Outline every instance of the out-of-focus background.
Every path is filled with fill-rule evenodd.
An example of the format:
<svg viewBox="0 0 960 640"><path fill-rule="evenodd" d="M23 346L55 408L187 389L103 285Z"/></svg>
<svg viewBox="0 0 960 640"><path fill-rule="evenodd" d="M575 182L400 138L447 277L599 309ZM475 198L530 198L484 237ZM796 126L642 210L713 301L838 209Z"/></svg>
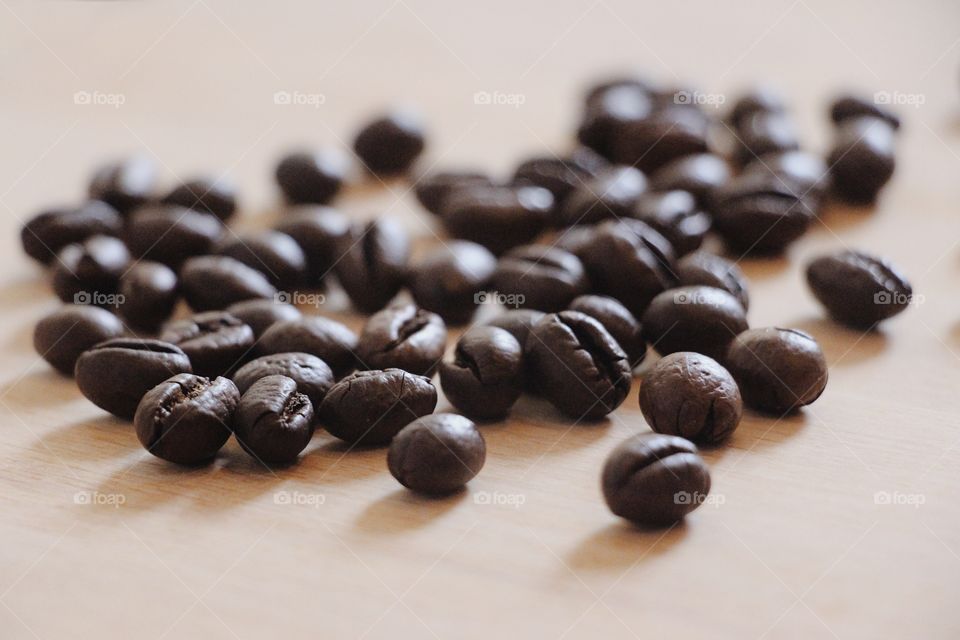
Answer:
<svg viewBox="0 0 960 640"><path fill-rule="evenodd" d="M960 638L960 511L956 499L960 442L960 296L960 5L950 2L800 1L655 3L618 1L457 3L394 0L353 3L189 1L163 2L0 2L0 413L0 626L4 638L506 637L847 638ZM129 426L107 418L35 356L29 343L33 322L57 305L38 268L21 255L17 232L25 219L43 207L78 201L96 164L137 151L157 158L168 184L195 174L229 175L240 187L243 225L264 225L279 209L271 172L278 156L294 147L348 144L359 124L390 104L411 104L425 113L431 139L420 169L470 166L505 175L526 155L569 149L587 84L629 71L702 92L724 109L742 90L762 81L787 94L807 148L822 152L830 142L826 105L839 90L886 96L903 119L897 173L873 212L834 208L783 259L740 263L751 280L751 325L801 326L823 342L832 378L822 399L800 415L777 422L750 414L727 447L706 452L718 498L669 531L641 532L619 522L602 505L597 478L606 452L631 433L646 430L634 391L613 420L594 427L570 426L534 407L486 430L488 465L463 496L428 502L408 495L386 472L383 451L345 452L322 433L295 468L273 474L242 461L237 450L204 470L176 470L144 454ZM802 281L802 265L811 255L846 246L872 250L901 264L923 300L877 333L860 335L826 321ZM438 230L399 181L386 186L360 177L336 205L357 216L391 213L428 242Z"/></svg>

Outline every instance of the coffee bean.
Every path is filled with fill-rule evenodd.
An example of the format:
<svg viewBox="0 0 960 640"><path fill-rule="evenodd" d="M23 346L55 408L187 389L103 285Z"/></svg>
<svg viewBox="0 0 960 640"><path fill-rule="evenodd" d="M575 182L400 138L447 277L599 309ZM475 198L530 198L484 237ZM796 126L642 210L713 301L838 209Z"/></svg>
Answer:
<svg viewBox="0 0 960 640"><path fill-rule="evenodd" d="M391 218L383 218L352 227L349 234L341 239L340 256L335 268L337 278L356 308L365 313L372 313L385 307L396 295L404 284L410 252L410 240L405 230Z"/></svg>
<svg viewBox="0 0 960 640"><path fill-rule="evenodd" d="M545 317L533 327L525 345L525 357L529 362L529 374L538 378L537 386L554 406L567 415L578 420L592 420L601 418L616 409L629 393L631 382L630 366L627 357L615 340L596 319L576 311L564 311Z"/></svg>
<svg viewBox="0 0 960 640"><path fill-rule="evenodd" d="M280 160L275 171L275 179L288 203L295 204L325 204L331 201L340 191L349 170L349 158L338 149L328 148L312 152L300 151L289 154Z"/></svg>
<svg viewBox="0 0 960 640"><path fill-rule="evenodd" d="M832 317L843 323L856 328L868 328L903 311L910 303L913 291L910 284L898 269L888 261L862 252L848 250L814 259L808 266L806 272L807 281L816 298L823 304Z"/></svg>
<svg viewBox="0 0 960 640"><path fill-rule="evenodd" d="M895 133L888 123L881 119L868 117L846 119L837 129L834 145L827 159L831 174L833 191L836 196L851 204L873 204L882 188L892 177L895 167Z"/></svg>
<svg viewBox="0 0 960 640"><path fill-rule="evenodd" d="M240 399L237 389L230 380L220 377L213 380L195 375L185 373L174 376L150 390L142 399L135 414L134 423L139 441L152 454L162 459L179 464L194 465L210 461L227 441L231 433L231 423Z"/></svg>
<svg viewBox="0 0 960 640"><path fill-rule="evenodd" d="M493 254L481 245L464 241L445 242L428 252L411 270L409 286L414 299L418 305L441 316L449 324L457 325L467 323L477 309L477 296L488 287L496 268L497 261Z"/></svg>
<svg viewBox="0 0 960 640"><path fill-rule="evenodd" d="M705 152L709 150L708 140L709 120L698 110L673 106L655 111L649 117L626 122L612 141L611 158L614 163L631 165L648 174L681 157Z"/></svg>
<svg viewBox="0 0 960 640"><path fill-rule="evenodd" d="M160 207L144 207L132 215L124 232L124 238L134 257L140 259L147 259L163 263L177 270L186 259L211 253L224 232L224 226L217 218L209 214L190 210L182 207L164 206Z"/></svg>
<svg viewBox="0 0 960 640"><path fill-rule="evenodd" d="M453 237L472 241L484 246L496 254L501 254L513 247L529 243L545 229L554 206L554 198L548 190L538 187L474 187L457 190L446 199L442 219L447 229Z"/></svg>
<svg viewBox="0 0 960 640"><path fill-rule="evenodd" d="M653 103L648 89L627 83L614 83L609 85L597 87L591 91L586 101L585 110L577 132L579 142L594 150L609 160L614 158L614 150L617 138L629 123L640 121L649 117L653 109Z"/></svg>
<svg viewBox="0 0 960 640"><path fill-rule="evenodd" d="M680 352L663 357L644 378L639 393L640 406L647 422L655 432L679 436L695 442L712 445L727 439L738 425L742 416L743 404L738 386L729 372L713 359L698 353Z"/></svg>
<svg viewBox="0 0 960 640"><path fill-rule="evenodd" d="M486 449L484 438L473 422L456 414L442 413L423 417L404 427L393 439L389 448L387 460L390 473L404 486L414 491L430 495L442 495L457 491L479 473L485 463Z"/></svg>
<svg viewBox="0 0 960 640"><path fill-rule="evenodd" d="M73 375L75 364L80 355L95 344L123 335L123 325L113 313L99 307L75 305L66 305L46 316L38 322L34 329L33 340L34 349L43 359L60 372L66 375Z"/></svg>
<svg viewBox="0 0 960 640"><path fill-rule="evenodd" d="M512 183L517 186L534 186L546 189L553 195L554 203L559 207L571 193L591 178L599 174L608 167L608 162L588 147L578 147L567 157L558 157L553 155L533 157L521 162L514 171Z"/></svg>
<svg viewBox="0 0 960 640"><path fill-rule="evenodd" d="M335 382L333 373L328 365L318 357L305 353L291 352L262 356L251 361L239 368L231 378L242 395L257 381L268 376L280 375L294 380L298 391L308 397L316 411Z"/></svg>
<svg viewBox="0 0 960 640"><path fill-rule="evenodd" d="M572 301L569 306L570 310L583 313L597 320L610 334L627 355L629 366L633 368L637 367L645 358L647 346L642 334L641 326L639 322L630 311L614 298L596 295L581 295Z"/></svg>
<svg viewBox="0 0 960 640"><path fill-rule="evenodd" d="M232 218L237 209L237 199L235 186L227 180L220 178L216 179L198 178L186 181L175 187L160 200L161 204L187 208L196 211L213 215L222 221Z"/></svg>
<svg viewBox="0 0 960 640"><path fill-rule="evenodd" d="M680 190L690 192L701 206L706 206L710 201L710 196L713 191L726 183L731 177L730 167L724 159L712 153L704 153L684 156L665 164L650 176L649 188L654 191L667 191Z"/></svg>
<svg viewBox="0 0 960 640"><path fill-rule="evenodd" d="M307 284L311 286L321 286L325 278L333 269L341 254L340 250L343 240L350 233L350 223L348 218L335 209L321 206L299 206L287 212L276 226L277 230L290 236L299 244L305 256L307 265Z"/></svg>
<svg viewBox="0 0 960 640"><path fill-rule="evenodd" d="M69 244L80 243L95 235L119 236L122 226L122 219L114 208L103 202L93 200L76 207L49 210L38 214L29 220L21 229L21 242L26 255L43 264L50 264L61 250Z"/></svg>
<svg viewBox="0 0 960 640"><path fill-rule="evenodd" d="M753 160L744 167L743 174L771 174L781 181L801 198L811 197L820 198L825 195L830 185L830 172L823 158L803 151L788 151L786 152L774 152Z"/></svg>
<svg viewBox="0 0 960 640"><path fill-rule="evenodd" d="M849 95L843 95L834 100L830 108L830 118L836 124L840 124L850 119L864 116L868 116L884 120L895 130L900 128L900 118L894 113L879 106L876 101Z"/></svg>
<svg viewBox="0 0 960 640"><path fill-rule="evenodd" d="M211 311L197 314L192 317L167 323L161 332L160 339L180 347L188 355L195 374L211 377L227 375L243 363L254 347L254 337L251 328L235 317L225 312Z"/></svg>
<svg viewBox="0 0 960 640"><path fill-rule="evenodd" d="M270 283L264 274L232 258L225 256L202 256L188 259L180 270L181 289L188 304L196 311L221 310L237 302L253 299L274 299L277 295L277 291Z"/></svg>
<svg viewBox="0 0 960 640"><path fill-rule="evenodd" d="M641 319L644 338L662 355L683 351L696 352L718 360L722 360L731 341L748 327L745 311L737 299L725 290L707 286L685 286L666 291L654 298Z"/></svg>
<svg viewBox="0 0 960 640"><path fill-rule="evenodd" d="M146 261L137 261L120 278L118 291L123 300L117 310L119 315L132 326L149 331L154 330L172 314L179 296L177 275L168 267L158 262Z"/></svg>
<svg viewBox="0 0 960 640"><path fill-rule="evenodd" d="M564 310L572 299L588 290L589 285L583 264L576 256L563 250L543 245L527 245L512 249L500 259L492 284L499 294L513 296L518 306L549 312Z"/></svg>
<svg viewBox="0 0 960 640"><path fill-rule="evenodd" d="M649 80L643 77L630 74L606 79L591 85L584 95L584 103L588 104L598 99L608 92L617 89L625 87L650 95L654 92L655 85Z"/></svg>
<svg viewBox="0 0 960 640"><path fill-rule="evenodd" d="M396 368L420 375L431 376L442 359L445 350L447 333L446 326L440 316L411 304L401 304L384 309L369 318L360 336L357 354L361 369L379 369Z"/></svg>
<svg viewBox="0 0 960 640"><path fill-rule="evenodd" d="M244 450L261 463L274 463L283 464L293 462L310 442L314 432L314 409L308 397L298 391L298 384L292 379L282 375L270 375L257 380L240 398L233 420L233 430L238 442Z"/></svg>
<svg viewBox="0 0 960 640"><path fill-rule="evenodd" d="M179 373L193 373L189 357L179 347L162 341L131 338L114 338L97 344L82 354L76 362L74 377L82 394L97 406L118 417L129 420L133 418L140 401L147 392L160 383Z"/></svg>
<svg viewBox="0 0 960 640"><path fill-rule="evenodd" d="M828 379L827 365L819 344L813 337L799 330L769 327L744 331L731 344L726 356L725 365L738 383L744 402L756 410L781 415L813 402L822 394Z"/></svg>
<svg viewBox="0 0 960 640"><path fill-rule="evenodd" d="M646 189L646 179L641 172L631 166L615 166L583 182L568 195L560 209L560 224L567 226L579 224L594 224L608 218L621 218L630 216L637 201Z"/></svg>
<svg viewBox="0 0 960 640"><path fill-rule="evenodd" d="M72 244L65 247L60 251L52 273L52 281L54 292L63 302L104 305L110 302L102 297L113 294L117 291L121 277L130 265L130 254L122 241L114 237L97 235L86 239L81 243Z"/></svg>
<svg viewBox="0 0 960 640"><path fill-rule="evenodd" d="M651 433L635 435L621 444L607 457L602 474L602 488L606 503L614 514L642 526L665 527L677 522L700 505L709 492L711 485L709 470L692 443L680 437Z"/></svg>
<svg viewBox="0 0 960 640"><path fill-rule="evenodd" d="M303 316L298 308L290 304L273 299L251 299L235 303L227 307L226 311L235 316L253 329L255 337L259 338L274 323L285 320L298 320Z"/></svg>
<svg viewBox="0 0 960 640"><path fill-rule="evenodd" d="M496 327L483 326L470 329L457 341L453 362L443 362L440 367L440 379L442 388L450 403L466 415L476 419L495 420L504 418L519 397L523 387L524 358L522 345L509 333Z"/></svg>
<svg viewBox="0 0 960 640"><path fill-rule="evenodd" d="M445 201L449 194L465 187L474 186L493 186L493 181L489 176L483 173L472 171L441 171L426 175L417 180L415 187L415 195L424 208L429 212L438 215L442 213Z"/></svg>
<svg viewBox="0 0 960 640"><path fill-rule="evenodd" d="M799 149L798 135L793 121L786 113L763 111L751 114L741 120L736 133L737 148L734 153L734 157L737 163L742 166L755 159L769 153L781 153Z"/></svg>
<svg viewBox="0 0 960 640"><path fill-rule="evenodd" d="M329 391L320 408L322 423L331 434L340 439L355 445L385 445L405 426L418 418L433 412L437 402L437 391L428 378L395 369L356 372L340 381Z"/></svg>
<svg viewBox="0 0 960 640"><path fill-rule="evenodd" d="M93 175L88 189L89 197L94 200L101 200L112 206L124 216L152 199L157 179L157 167L153 161L143 156L136 156L100 167Z"/></svg>
<svg viewBox="0 0 960 640"><path fill-rule="evenodd" d="M638 199L630 215L644 222L660 233L670 242L677 256L683 256L699 248L712 224L710 216L702 209L693 195L686 191L674 190L672 191L645 194Z"/></svg>
<svg viewBox="0 0 960 640"><path fill-rule="evenodd" d="M545 316L545 313L532 309L511 309L502 313L488 321L486 325L503 329L512 335L517 340L521 347L524 347L529 333L533 326Z"/></svg>
<svg viewBox="0 0 960 640"><path fill-rule="evenodd" d="M736 128L740 128L742 122L748 117L757 113L783 113L786 109L786 101L780 92L768 86L761 86L755 88L735 101L727 120Z"/></svg>
<svg viewBox="0 0 960 640"><path fill-rule="evenodd" d="M306 276L306 257L300 245L290 236L285 233L270 230L242 236L236 236L218 247L217 253L230 257L262 273L273 286L283 289L292 289L304 284Z"/></svg>
<svg viewBox="0 0 960 640"><path fill-rule="evenodd" d="M409 111L394 111L376 119L362 128L355 138L353 146L355 152L368 170L375 174L388 175L403 173L407 171L425 148L425 132L419 115Z"/></svg>
<svg viewBox="0 0 960 640"><path fill-rule="evenodd" d="M734 263L720 256L704 251L699 251L686 256L677 262L674 268L678 286L702 285L722 289L734 296L740 303L745 311L749 309L749 298L747 281L741 269Z"/></svg>
<svg viewBox="0 0 960 640"><path fill-rule="evenodd" d="M258 354L265 355L293 352L308 353L321 359L329 365L337 378L341 378L355 368L355 353L358 343L356 334L343 324L328 318L316 316L311 316L295 320L288 320L275 323L264 332L258 344Z"/></svg>

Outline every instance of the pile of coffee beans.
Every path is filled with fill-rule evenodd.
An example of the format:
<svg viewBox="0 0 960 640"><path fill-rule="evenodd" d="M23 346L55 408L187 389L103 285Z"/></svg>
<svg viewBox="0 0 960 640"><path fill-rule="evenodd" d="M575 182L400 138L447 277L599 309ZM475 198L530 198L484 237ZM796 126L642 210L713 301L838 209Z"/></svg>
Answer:
<svg viewBox="0 0 960 640"><path fill-rule="evenodd" d="M161 190L155 163L139 157L108 164L93 173L85 203L43 211L23 225L24 252L48 269L54 293L66 304L36 324L34 347L57 371L74 376L82 394L109 413L131 422L148 452L172 463L195 466L212 460L232 435L247 454L268 466L294 464L320 427L351 447L388 447L387 466L397 481L414 491L436 495L458 491L483 469L487 449L477 422L504 420L525 393L553 404L557 419L594 422L614 412L629 396L638 367L647 367L648 346L661 356L643 375L638 402L653 433L638 434L612 451L602 472L602 492L613 513L644 526L669 526L700 504L710 489L710 473L695 444L714 447L731 439L746 408L777 418L815 401L827 386L827 365L816 339L797 329L748 326L749 285L736 263L746 256L782 254L803 235L830 201L871 205L892 176L898 117L871 102L845 95L829 106L836 141L823 158L804 150L784 99L769 88L749 92L720 119L689 98L697 92L665 88L632 76L605 82L587 91L574 145L567 153L526 158L504 180L476 170L443 170L417 176L415 166L428 141L422 119L411 111L391 110L359 128L351 154L335 149L298 149L279 160L273 176L286 204L274 229L238 235L227 227L240 209L237 189L223 180L199 176ZM898 269L882 258L849 249L811 261L806 272L811 290L833 319L866 330L906 309L913 289ZM448 238L414 258L413 243L397 220L383 216L359 223L332 207L354 177L353 161L374 177L407 177L423 210L438 218ZM359 335L335 319L302 311L289 291L320 291L339 285L355 310L369 316ZM481 306L492 303L509 308L461 332ZM462 414L434 413L439 400L435 375L449 403Z"/></svg>

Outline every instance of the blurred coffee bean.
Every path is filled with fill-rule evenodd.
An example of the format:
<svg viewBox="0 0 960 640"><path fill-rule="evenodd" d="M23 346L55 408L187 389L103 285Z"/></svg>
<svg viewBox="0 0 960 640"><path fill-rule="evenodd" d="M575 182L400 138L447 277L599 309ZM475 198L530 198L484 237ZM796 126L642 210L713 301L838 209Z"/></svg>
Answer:
<svg viewBox="0 0 960 640"><path fill-rule="evenodd" d="M291 204L325 204L331 201L341 189L349 169L349 159L345 153L333 148L327 148L314 151L298 151L282 157L275 170L275 179L287 202Z"/></svg>
<svg viewBox="0 0 960 640"><path fill-rule="evenodd" d="M197 178L185 182L175 187L160 200L161 204L181 207L213 215L222 221L232 218L237 209L237 201L236 190L233 184L224 179Z"/></svg>
<svg viewBox="0 0 960 640"><path fill-rule="evenodd" d="M652 93L655 85L650 80L638 75L629 74L625 75L612 77L602 80L591 85L584 94L584 104L589 104L597 100L609 91L625 87L648 94Z"/></svg>
<svg viewBox="0 0 960 640"><path fill-rule="evenodd" d="M186 319L171 321L165 325L160 335L160 339L178 346L189 357L194 373L201 376L212 377L228 375L247 360L251 355L254 344L254 336L251 328L235 317L225 312L212 311L197 314Z"/></svg>
<svg viewBox="0 0 960 640"><path fill-rule="evenodd" d="M505 330L512 335L517 340L521 347L525 346L531 328L541 319L547 314L533 309L509 309L496 316L487 322L486 326L496 327Z"/></svg>
<svg viewBox="0 0 960 640"><path fill-rule="evenodd" d="M133 327L150 331L154 330L172 314L179 297L178 278L174 271L161 263L149 261L140 261L132 264L119 280L118 292L122 297L122 301L117 310L119 315Z"/></svg>
<svg viewBox="0 0 960 640"><path fill-rule="evenodd" d="M410 251L410 240L406 230L391 218L384 217L351 228L350 232L340 240L340 255L335 267L337 278L356 308L365 313L372 313L385 307L397 294L405 282Z"/></svg>
<svg viewBox="0 0 960 640"><path fill-rule="evenodd" d="M185 299L194 311L220 310L240 301L252 299L274 299L277 294L276 288L272 286L263 273L227 256L202 256L188 259L180 270L180 286Z"/></svg>
<svg viewBox="0 0 960 640"><path fill-rule="evenodd" d="M25 253L35 260L43 264L50 264L62 248L70 244L80 243L95 235L119 236L122 228L122 219L115 209L104 202L92 200L76 207L50 210L38 214L29 220L21 229L21 241Z"/></svg>
<svg viewBox="0 0 960 640"><path fill-rule="evenodd" d="M731 178L731 170L725 159L711 153L700 153L681 157L664 165L651 175L649 181L649 188L654 191L663 191L682 190L691 193L702 207L710 203L710 195L716 189L724 185Z"/></svg>
<svg viewBox="0 0 960 640"><path fill-rule="evenodd" d="M96 170L91 179L87 193L91 199L103 201L115 208L122 215L127 215L138 207L148 202L153 196L156 186L158 174L156 165L152 160L144 156L136 156L106 165Z"/></svg>
<svg viewBox="0 0 960 640"><path fill-rule="evenodd" d="M285 213L275 227L277 231L287 234L297 242L303 251L307 267L307 285L312 286L321 286L340 258L344 240L350 232L350 220L338 211L329 207L304 205L292 209Z"/></svg>
<svg viewBox="0 0 960 640"><path fill-rule="evenodd" d="M259 462L283 464L294 462L309 443L314 433L314 409L308 397L298 389L297 382L283 375L270 375L255 381L241 397L232 421L234 435L243 449Z"/></svg>
<svg viewBox="0 0 960 640"><path fill-rule="evenodd" d="M582 119L577 132L577 137L580 143L594 150L607 159L613 160L616 140L628 123L641 121L649 117L653 110L653 103L648 89L638 85L613 83L609 85L595 88L588 97Z"/></svg>
<svg viewBox="0 0 960 640"><path fill-rule="evenodd" d="M463 334L456 344L453 362L443 362L440 366L440 382L445 395L454 407L469 417L484 420L499 420L506 416L522 392L524 367L523 349L515 337L503 329L491 326L473 327Z"/></svg>
<svg viewBox="0 0 960 640"><path fill-rule="evenodd" d="M544 245L526 245L513 249L500 258L493 280L493 287L500 294L514 301L517 307L527 307L547 312L555 312L565 309L572 299L588 290L589 284L584 267L579 258L568 252Z"/></svg>
<svg viewBox="0 0 960 640"><path fill-rule="evenodd" d="M641 318L644 337L659 354L664 355L682 351L692 351L722 361L728 346L733 339L748 328L745 310L736 298L724 290L706 286L688 286L668 290L655 297Z"/></svg>
<svg viewBox="0 0 960 640"><path fill-rule="evenodd" d="M124 231L124 238L133 256L138 259L147 259L163 263L176 271L187 258L210 254L224 232L224 225L213 215L175 206L143 207L131 216Z"/></svg>
<svg viewBox="0 0 960 640"><path fill-rule="evenodd" d="M241 301L230 305L226 308L227 312L235 316L251 327L257 339L274 323L285 320L296 320L302 317L300 310L291 304L278 300L279 295L271 299L257 298Z"/></svg>
<svg viewBox="0 0 960 640"><path fill-rule="evenodd" d="M120 320L112 313L99 307L75 305L66 305L41 319L33 329L33 345L36 352L47 362L61 373L69 376L73 375L76 361L82 353L96 344L122 335L124 329Z"/></svg>
<svg viewBox="0 0 960 640"><path fill-rule="evenodd" d="M734 263L720 256L704 251L697 251L685 257L677 262L674 268L678 286L702 285L722 289L734 296L747 311L750 306L747 281L741 269Z"/></svg>
<svg viewBox="0 0 960 640"><path fill-rule="evenodd" d="M887 122L894 130L898 130L900 126L900 118L893 112L878 105L877 101L850 95L843 95L836 98L830 106L830 118L836 124L840 124L849 119L867 116L878 118Z"/></svg>
<svg viewBox="0 0 960 640"><path fill-rule="evenodd" d="M833 147L828 156L827 163L830 167L833 193L842 200L851 204L866 205L874 203L880 191L892 177L895 167L895 130L885 121L871 116L846 119L837 129Z"/></svg>
<svg viewBox="0 0 960 640"><path fill-rule="evenodd" d="M82 304L94 304L100 306L116 306L120 301L109 297L117 292L121 277L130 265L131 257L126 247L122 241L114 237L97 235L88 238L81 243L69 244L61 250L52 270L52 284L54 292L63 302Z"/></svg>
<svg viewBox="0 0 960 640"><path fill-rule="evenodd" d="M353 146L355 152L368 170L377 175L389 175L403 173L407 171L425 148L425 132L419 116L411 111L394 111L371 122L362 128L355 138Z"/></svg>
<svg viewBox="0 0 960 640"><path fill-rule="evenodd" d="M798 197L807 198L820 198L824 196L829 188L830 178L830 173L826 163L821 157L802 151L790 151L786 152L776 152L754 159L744 167L743 174L762 174L773 175L786 184Z"/></svg>
<svg viewBox="0 0 960 640"><path fill-rule="evenodd" d="M360 336L357 353L360 369L381 369L396 368L420 375L431 376L442 359L445 350L447 333L446 327L440 316L411 304L403 304L386 308L372 315L367 321Z"/></svg>
<svg viewBox="0 0 960 640"><path fill-rule="evenodd" d="M316 356L328 364L338 379L355 369L355 354L358 344L357 335L343 324L328 318L316 316L310 316L295 320L286 320L275 323L264 332L257 345L258 355L266 355L295 352L306 353Z"/></svg>
<svg viewBox="0 0 960 640"><path fill-rule="evenodd" d="M820 257L810 262L806 270L807 281L816 298L821 302L833 318L855 328L868 328L905 310L910 303L913 293L912 287L900 270L886 260L858 251L847 250L834 254Z"/></svg>
<svg viewBox="0 0 960 640"><path fill-rule="evenodd" d="M611 158L614 163L632 165L647 174L652 173L666 164L679 158L708 151L708 140L709 120L698 110L680 107L672 107L653 112L650 116L643 119L626 122L619 133L612 141Z"/></svg>
<svg viewBox="0 0 960 640"><path fill-rule="evenodd" d="M569 306L570 310L583 313L597 320L610 334L627 355L630 368L636 368L645 358L647 346L643 337L640 323L630 311L618 301L611 297L595 295L581 295L572 301Z"/></svg>
<svg viewBox="0 0 960 640"><path fill-rule="evenodd" d="M552 156L539 156L527 159L517 166L511 182L516 186L524 185L541 187L551 192L556 206L560 207L567 197L571 193L589 179L600 174L608 165L607 161L590 148L579 147L566 157Z"/></svg>
<svg viewBox="0 0 960 640"><path fill-rule="evenodd" d="M422 206L429 212L441 216L445 200L450 193L465 187L474 186L493 186L493 181L489 176L483 173L474 171L440 171L423 176L416 181L415 194Z"/></svg>
<svg viewBox="0 0 960 640"><path fill-rule="evenodd" d="M414 299L419 306L440 315L448 324L458 325L468 322L478 307L479 297L489 286L497 265L497 260L489 250L475 243L463 241L445 242L428 252L411 270L409 285Z"/></svg>
<svg viewBox="0 0 960 640"><path fill-rule="evenodd" d="M799 140L793 120L786 113L762 111L754 113L742 119L736 132L736 149L734 153L734 157L737 163L742 166L766 154L773 153L782 153L799 149Z"/></svg>
<svg viewBox="0 0 960 640"><path fill-rule="evenodd" d="M316 412L335 380L332 370L322 359L310 354L294 352L290 352L262 356L254 359L239 368L231 377L242 395L257 381L268 376L282 375L295 381L299 392L305 394L310 400Z"/></svg>
<svg viewBox="0 0 960 640"><path fill-rule="evenodd" d="M475 187L457 190L449 195L445 202L442 220L452 237L471 241L483 245L495 254L500 254L514 247L531 242L546 228L555 202L549 190L539 187Z"/></svg>
<svg viewBox="0 0 960 640"><path fill-rule="evenodd" d="M647 182L642 173L633 167L615 166L587 179L569 194L560 209L559 218L560 224L567 226L581 224L593 224L609 218L629 217L636 203L646 189Z"/></svg>
<svg viewBox="0 0 960 640"><path fill-rule="evenodd" d="M230 257L262 273L273 286L286 290L293 289L304 284L306 277L306 257L300 245L290 236L285 233L267 230L241 236L234 235L228 240L217 247L218 254Z"/></svg>
<svg viewBox="0 0 960 640"><path fill-rule="evenodd" d="M665 192L655 192L643 194L636 202L634 208L628 215L637 218L662 234L671 243L677 257L685 255L699 248L712 224L711 218L701 207L693 195L686 191L674 190Z"/></svg>
<svg viewBox="0 0 960 640"><path fill-rule="evenodd" d="M769 86L761 86L753 89L736 100L733 105L727 119L735 129L739 129L745 119L757 113L783 113L786 109L786 101L779 91Z"/></svg>

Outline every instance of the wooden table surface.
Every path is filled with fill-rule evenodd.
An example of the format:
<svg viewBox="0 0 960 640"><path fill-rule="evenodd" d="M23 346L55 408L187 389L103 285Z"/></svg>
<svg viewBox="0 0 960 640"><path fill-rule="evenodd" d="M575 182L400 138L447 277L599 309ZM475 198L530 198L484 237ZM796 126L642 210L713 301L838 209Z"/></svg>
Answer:
<svg viewBox="0 0 960 640"><path fill-rule="evenodd" d="M244 3L208 0L162 3L0 2L0 130L5 150L0 159L0 638L651 638L960 638L960 508L957 497L960 459L960 210L960 8L953 2L833 2L826 0L655 3L618 1L454 3L398 0L352 3ZM814 406L781 421L748 414L728 446L704 453L713 474L713 500L669 531L640 531L616 519L601 502L598 477L605 455L626 436L646 430L634 388L623 407L598 426L572 425L539 401L522 401L509 421L484 427L488 464L464 493L441 501L416 498L386 472L385 450L350 451L321 432L295 467L273 471L256 466L231 442L213 465L199 469L180 469L145 454L129 425L106 416L34 354L30 341L33 323L57 305L40 271L19 252L18 228L38 208L80 199L90 170L101 161L139 150L160 160L166 184L201 171L226 172L241 185L245 227L266 226L278 207L271 170L279 154L296 145L344 145L362 120L394 102L417 104L429 119L431 138L423 166L475 165L502 174L526 154L565 150L576 121L580 91L592 78L632 68L671 83L688 83L726 104L753 81L770 81L785 90L810 150L829 144L825 105L839 88L888 93L904 119L897 173L875 211L831 209L783 260L741 262L751 284L750 324L800 327L820 339L830 364L830 384ZM846 247L868 248L900 263L919 293L917 304L873 334L848 331L827 321L803 283L802 266L813 254ZM356 217L390 212L428 245L439 231L402 184L367 182L355 184L338 204ZM334 295L324 310L359 326ZM474 99L477 91L499 96L488 105ZM290 105L274 102L278 90L291 95Z"/></svg>

